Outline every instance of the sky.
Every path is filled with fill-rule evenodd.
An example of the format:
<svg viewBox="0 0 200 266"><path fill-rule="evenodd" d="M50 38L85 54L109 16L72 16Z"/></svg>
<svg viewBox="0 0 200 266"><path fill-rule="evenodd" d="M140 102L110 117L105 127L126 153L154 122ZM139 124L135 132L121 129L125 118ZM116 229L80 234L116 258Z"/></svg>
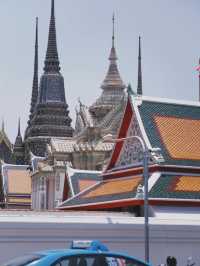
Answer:
<svg viewBox="0 0 200 266"><path fill-rule="evenodd" d="M136 90L137 78L138 36L141 35L142 45L143 94L148 96L197 101L198 97L198 74L195 70L200 56L200 30L199 26L200 16L200 0L194 0L69 0L55 0L55 6L58 50L61 66L61 71L65 79L66 100L69 105L70 115L73 120L73 126L75 121L75 109L78 97L85 105L91 105L101 93L100 87L108 68L108 58L111 46L112 28L112 14L115 13L116 23L116 47L118 58L118 64L121 76L125 84L131 83L133 89ZM39 16L39 75L43 74L43 67L47 44L51 0L0 0L0 96L1 101L0 108L0 120L5 120L5 131L13 143L17 134L18 118L21 117L21 130L23 135L26 127L29 114L32 87L35 32L35 17Z"/></svg>

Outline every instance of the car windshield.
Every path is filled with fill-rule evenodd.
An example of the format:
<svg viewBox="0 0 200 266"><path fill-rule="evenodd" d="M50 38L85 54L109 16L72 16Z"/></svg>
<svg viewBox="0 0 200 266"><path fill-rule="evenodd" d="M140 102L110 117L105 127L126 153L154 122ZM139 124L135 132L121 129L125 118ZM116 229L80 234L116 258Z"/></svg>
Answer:
<svg viewBox="0 0 200 266"><path fill-rule="evenodd" d="M25 266L40 259L41 259L42 255L35 254L31 254L29 255L25 255L14 259L7 262L0 266Z"/></svg>

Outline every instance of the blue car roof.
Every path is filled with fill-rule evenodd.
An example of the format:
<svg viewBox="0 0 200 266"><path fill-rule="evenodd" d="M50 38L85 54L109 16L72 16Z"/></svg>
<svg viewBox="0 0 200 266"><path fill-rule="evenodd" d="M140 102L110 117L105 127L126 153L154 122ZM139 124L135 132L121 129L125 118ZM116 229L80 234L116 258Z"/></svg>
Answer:
<svg viewBox="0 0 200 266"><path fill-rule="evenodd" d="M54 255L56 254L60 256L63 255L61 256L66 256L86 254L99 254L99 251L97 251L86 249L57 249L55 250L45 250L37 252L33 252L36 254L47 255ZM105 252L102 253L111 254L118 254L114 252L105 251Z"/></svg>

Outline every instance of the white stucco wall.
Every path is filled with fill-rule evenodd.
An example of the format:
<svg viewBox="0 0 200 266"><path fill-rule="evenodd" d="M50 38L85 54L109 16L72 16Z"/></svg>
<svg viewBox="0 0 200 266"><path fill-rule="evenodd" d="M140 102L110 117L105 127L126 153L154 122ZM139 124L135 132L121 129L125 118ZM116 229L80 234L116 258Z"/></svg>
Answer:
<svg viewBox="0 0 200 266"><path fill-rule="evenodd" d="M103 213L105 214L87 213L75 213L71 212L67 213L59 212L42 213L34 212L10 212L0 211L0 263L6 260L28 252L44 249L68 248L72 239L98 239L104 242L112 250L128 252L128 254L143 258L144 252L144 233L143 218L131 217L128 215ZM179 217L169 219L165 218L150 218L150 256L154 266L166 261L165 260L168 255L174 255L178 260L178 265L186 265L187 256L192 256L198 266L200 263L200 218L196 217L192 219Z"/></svg>

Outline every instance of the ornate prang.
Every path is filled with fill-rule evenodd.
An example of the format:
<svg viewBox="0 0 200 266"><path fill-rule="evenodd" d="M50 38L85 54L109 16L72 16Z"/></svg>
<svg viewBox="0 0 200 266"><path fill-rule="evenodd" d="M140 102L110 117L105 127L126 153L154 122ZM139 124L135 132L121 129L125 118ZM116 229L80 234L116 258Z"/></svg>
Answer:
<svg viewBox="0 0 200 266"><path fill-rule="evenodd" d="M138 80L137 89L137 93L138 95L142 95L142 75L141 60L141 38L139 35L139 46L138 61Z"/></svg>
<svg viewBox="0 0 200 266"><path fill-rule="evenodd" d="M109 60L110 62L108 71L106 77L103 82L101 87L105 90L105 89L114 88L112 87L118 88L123 90L125 87L125 86L120 76L117 65L117 56L115 46L115 19L114 14L112 20L113 25L112 36L112 45L110 53Z"/></svg>
<svg viewBox="0 0 200 266"><path fill-rule="evenodd" d="M110 60L108 71L104 80L101 86L101 87L103 91L101 95L94 104L90 107L90 111L101 120L112 108L121 102L125 95L124 89L126 87L121 78L119 72L117 64L117 56L115 46L115 18L113 14L112 21L112 45L109 57L109 62Z"/></svg>

